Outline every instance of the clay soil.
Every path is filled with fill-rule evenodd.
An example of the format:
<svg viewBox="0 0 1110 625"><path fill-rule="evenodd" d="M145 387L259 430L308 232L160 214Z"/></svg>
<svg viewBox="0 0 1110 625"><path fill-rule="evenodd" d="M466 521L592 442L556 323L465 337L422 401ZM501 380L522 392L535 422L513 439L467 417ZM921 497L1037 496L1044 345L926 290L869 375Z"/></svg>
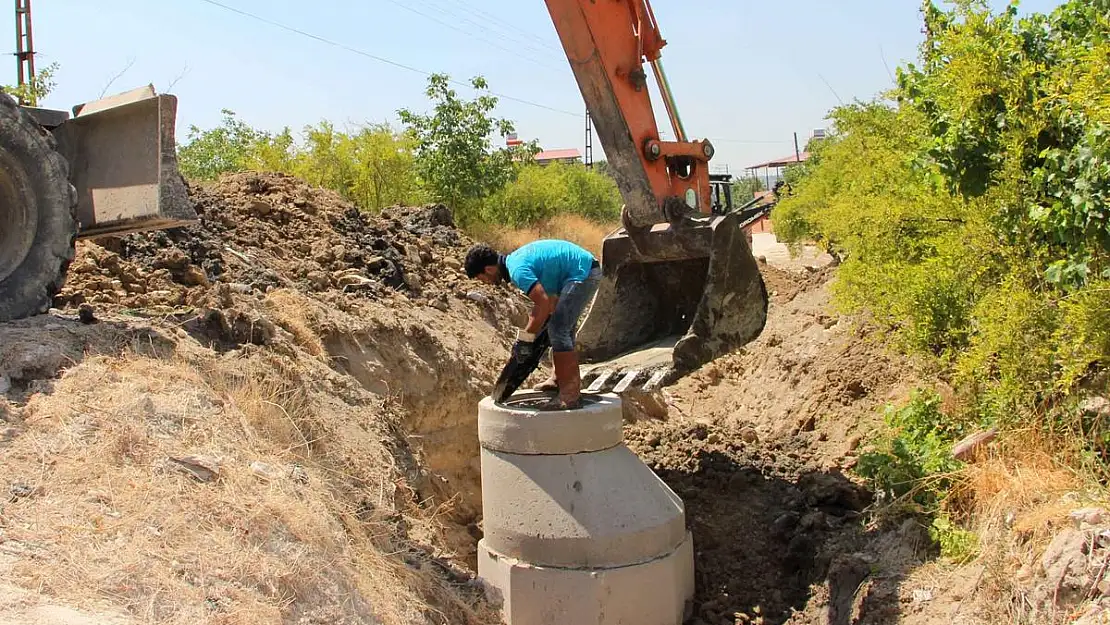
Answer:
<svg viewBox="0 0 1110 625"><path fill-rule="evenodd" d="M761 267L772 299L768 324L760 338L739 352L714 361L666 390L672 404L667 420L640 420L626 428L629 445L684 499L696 550L697 599L692 623L890 623L900 615L898 578L927 558L927 535L914 521L887 528L867 527L865 512L873 497L850 476L864 437L879 420L884 403L901 401L918 381L910 364L886 352L869 332L829 313L830 269L789 272L765 264Z"/></svg>
<svg viewBox="0 0 1110 625"><path fill-rule="evenodd" d="M79 244L77 260L51 314L0 326L0 472L10 484L12 498L0 508L0 575L15 585L0 595L0 622L45 622L33 615L81 608L88 623L496 623L472 578L481 518L475 405L490 389L528 305L517 292L469 283L460 268L469 241L442 206L398 207L370 217L336 196L281 175L245 173L190 190L202 220L193 227ZM913 519L878 526L867 522L871 495L850 476L862 442L878 422L883 404L902 401L920 381L911 364L883 351L880 337L828 311L833 269L788 270L762 265L772 302L768 327L757 341L669 386L665 411L626 424L627 443L685 500L696 549L697 595L689 623L885 623L938 608L916 604L905 576L930 555L927 535Z"/></svg>

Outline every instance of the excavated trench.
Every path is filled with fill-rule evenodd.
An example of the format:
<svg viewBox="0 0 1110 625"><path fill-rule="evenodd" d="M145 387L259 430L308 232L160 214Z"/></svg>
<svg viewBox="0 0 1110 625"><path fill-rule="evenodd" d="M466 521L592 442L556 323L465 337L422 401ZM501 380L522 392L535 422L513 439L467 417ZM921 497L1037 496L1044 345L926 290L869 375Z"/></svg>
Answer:
<svg viewBox="0 0 1110 625"><path fill-rule="evenodd" d="M666 419L626 420L625 443L684 500L695 549L696 595L689 624L746 623L887 623L899 617L899 583L906 571L928 556L930 541L924 528L912 521L880 527L866 527L863 514L873 497L840 469L844 463L824 453L833 446L855 449L843 422L821 423L821 413L874 411L877 388L896 387L899 375L865 349L839 345L829 351L830 364L797 366L794 348L782 343L791 332L820 337L829 335L821 308L806 311L802 332L775 322L750 351L730 358L764 369L758 375L794 380L812 378L820 390L798 388L796 397L776 399L789 405L774 408L800 423L756 438L750 423L716 410L672 411ZM402 349L379 340L374 350L365 349L370 337L328 337L328 349L351 375L379 393L383 369L405 371L406 393L393 393L408 412L405 424L419 459L431 473L426 496L440 503L450 501L443 514L446 544L471 571L475 571L475 547L481 535L481 490L476 405L492 386L492 373L486 368L478 375L458 353L420 336L406 338L419 358L388 364ZM775 395L764 382L744 385L738 367L737 387L722 387L716 401L755 409ZM668 391L688 407L703 378L721 381L723 365L680 381ZM874 544L902 545L885 554L873 551ZM866 393L853 375L867 377ZM791 298L801 290L795 285L789 292ZM821 353L808 346L810 357ZM860 367L854 359L873 363Z"/></svg>
<svg viewBox="0 0 1110 625"><path fill-rule="evenodd" d="M851 482L840 471L816 469L806 456L818 434L803 431L789 440L769 443L745 442L746 433L739 428L678 419L626 423L626 443L683 499L687 507L687 523L694 536L697 590L691 623L732 623L761 618L763 623L785 623L806 610L817 586L827 585L830 601L828 613L832 623L845 623L857 588L871 570L866 560L853 556L869 539L861 524L861 512L870 501L869 493ZM444 547L472 572L476 571L477 540L481 537L481 487L476 407L493 380L468 380L465 360L421 331L407 333L344 334L326 335L323 340L337 370L350 374L371 391L395 398L405 410L404 428L417 459L430 474L417 490L426 505L439 506ZM386 379L403 382L402 388L387 388Z"/></svg>
<svg viewBox="0 0 1110 625"><path fill-rule="evenodd" d="M370 220L333 196L305 188L287 177L249 174L230 178L199 194L200 227L132 237L114 253L91 245L82 248L58 307L156 308L168 315L185 306L214 311L216 318L179 328L219 353L232 357L243 346L280 350L291 359L320 358L334 371L401 411L387 445L402 449L404 472L419 507L432 513L440 529L431 548L474 571L481 524L481 489L476 405L491 389L524 304L511 302L507 291L478 289L462 279L459 261L468 242L456 232L441 207L406 209ZM784 277L763 266L773 305L762 338L724 361L737 363L733 372L711 364L668 389L682 407L663 419L625 423L626 443L684 500L694 540L697 592L690 624L847 622L852 612L860 623L887 623L897 611L897 567L886 569L886 582L867 589L862 614L859 587L877 565L864 554L875 533L889 533L909 544L925 544L914 527L864 529L861 512L870 499L817 450L846 442L861 413L874 412L881 394L895 387L894 369L856 337L831 333L821 275ZM778 427L777 419L806 422L806 427ZM382 272L405 278L403 284L383 282ZM712 378L709 391L691 382ZM752 436L752 424L763 422L760 436ZM331 392L333 380L314 380ZM366 420L378 418L366 404Z"/></svg>

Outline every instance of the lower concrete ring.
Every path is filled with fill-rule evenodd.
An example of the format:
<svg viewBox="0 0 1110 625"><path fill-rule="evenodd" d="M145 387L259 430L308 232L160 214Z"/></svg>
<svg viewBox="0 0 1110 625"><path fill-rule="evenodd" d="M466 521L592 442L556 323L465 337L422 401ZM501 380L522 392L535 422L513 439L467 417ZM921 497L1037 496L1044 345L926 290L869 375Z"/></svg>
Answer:
<svg viewBox="0 0 1110 625"><path fill-rule="evenodd" d="M508 625L546 625L555 623L572 625L681 625L695 590L692 539L689 534L675 550L656 559L638 564L613 568L563 568L538 566L502 555L479 542L478 569L491 602L500 605L504 622Z"/></svg>

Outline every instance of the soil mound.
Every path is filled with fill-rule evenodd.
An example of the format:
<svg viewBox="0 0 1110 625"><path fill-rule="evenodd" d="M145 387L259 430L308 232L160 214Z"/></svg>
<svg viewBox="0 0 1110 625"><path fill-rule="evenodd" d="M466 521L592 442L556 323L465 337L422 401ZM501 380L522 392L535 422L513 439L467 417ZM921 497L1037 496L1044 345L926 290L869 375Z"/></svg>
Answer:
<svg viewBox="0 0 1110 625"><path fill-rule="evenodd" d="M761 263L771 301L767 326L760 337L740 351L717 359L668 388L670 409L666 420L641 420L626 426L627 442L685 502L695 545L697 586L693 624L742 623L890 623L899 618L899 588L895 581L866 587L873 570L900 571L920 557L928 540L917 525L879 529L865 527L864 512L872 497L850 475L863 437L878 419L883 403L900 401L918 381L910 364L887 352L866 330L830 313L829 289L834 269L792 271ZM887 543L908 545L908 553L883 548L881 536L894 535Z"/></svg>
<svg viewBox="0 0 1110 625"><path fill-rule="evenodd" d="M189 186L200 220L197 225L81 244L67 283L55 301L60 309L86 303L106 309L137 308L163 310L202 304L215 284L238 294L260 294L276 288L290 288L307 293L346 292L367 300L387 298L394 294L442 308L449 297L465 298L471 287L461 283L461 260L469 242L456 230L450 210L441 205L390 208L377 215L367 215L332 191L318 189L283 174L251 172L227 175L216 183Z"/></svg>
<svg viewBox="0 0 1110 625"><path fill-rule="evenodd" d="M492 386L527 302L516 292L467 281L461 270L468 241L444 206L397 207L367 216L337 195L280 174L242 172L190 190L201 221L186 228L82 242L53 314L0 325L0 469L19 494L0 513L0 577L40 591L42 606L104 604L97 614L125 614L139 622L192 623L495 623L471 577L481 507L475 406ZM6 609L0 596L0 620L24 616Z"/></svg>

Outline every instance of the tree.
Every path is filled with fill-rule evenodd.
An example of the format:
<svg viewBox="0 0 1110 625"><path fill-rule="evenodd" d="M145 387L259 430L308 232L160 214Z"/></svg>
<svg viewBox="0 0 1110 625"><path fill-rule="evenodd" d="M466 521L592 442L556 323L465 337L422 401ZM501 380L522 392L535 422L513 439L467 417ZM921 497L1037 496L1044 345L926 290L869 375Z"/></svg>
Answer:
<svg viewBox="0 0 1110 625"><path fill-rule="evenodd" d="M756 192L764 190L765 186L762 180L756 176L747 177L734 179L732 183L732 192L733 200L737 205L742 204L753 199Z"/></svg>
<svg viewBox="0 0 1110 625"><path fill-rule="evenodd" d="M33 79L23 86L2 86L0 89L14 97L20 102L30 106L38 106L39 102L52 92L56 85L54 75L60 66L55 62L39 70Z"/></svg>
<svg viewBox="0 0 1110 625"><path fill-rule="evenodd" d="M232 110L222 109L223 118L221 124L215 128L203 131L194 125L190 127L187 144L178 149L179 170L188 178L202 180L214 179L223 173L251 168L287 171L289 154L293 146L293 140L288 128L276 135L255 129L239 119Z"/></svg>
<svg viewBox="0 0 1110 625"><path fill-rule="evenodd" d="M389 124L377 124L364 127L353 133L337 132L329 122L322 122L318 126L305 128L306 146L296 156L293 173L310 183L334 189L363 208L375 211L390 205L416 203L424 198L415 165L414 149L415 141L411 134L395 132Z"/></svg>
<svg viewBox="0 0 1110 625"><path fill-rule="evenodd" d="M504 137L514 131L511 121L490 117L499 99L489 94L487 81L481 77L472 78L471 85L480 95L469 101L461 100L445 74L435 74L430 77L426 93L434 103L434 113L418 114L406 109L399 110L400 119L415 138L417 168L426 186L436 199L451 205L462 222L476 217L480 202L505 186L514 176L514 155L526 159L537 150L534 142L521 151L492 147L490 139L494 134Z"/></svg>

